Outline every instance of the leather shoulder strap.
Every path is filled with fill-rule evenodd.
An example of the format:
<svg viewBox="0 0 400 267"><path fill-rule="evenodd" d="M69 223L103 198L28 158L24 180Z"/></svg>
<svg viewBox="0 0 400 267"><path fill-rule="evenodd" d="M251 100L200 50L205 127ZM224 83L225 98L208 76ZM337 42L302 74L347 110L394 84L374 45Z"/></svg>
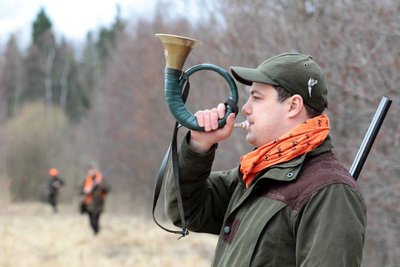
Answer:
<svg viewBox="0 0 400 267"><path fill-rule="evenodd" d="M177 134L180 127L179 123L176 121L171 142L165 154L158 173L155 185L153 201L152 215L155 222L159 227L168 232L182 235L178 239L182 238L189 234L186 224L185 218L180 187L179 168L179 162L177 148ZM171 157L172 166L174 177L174 183L179 213L181 222L181 230L175 230L169 229L163 226L156 220L155 215L155 210L161 190L168 162ZM182 94L182 98L185 103L186 101L190 86L189 81L187 80Z"/></svg>

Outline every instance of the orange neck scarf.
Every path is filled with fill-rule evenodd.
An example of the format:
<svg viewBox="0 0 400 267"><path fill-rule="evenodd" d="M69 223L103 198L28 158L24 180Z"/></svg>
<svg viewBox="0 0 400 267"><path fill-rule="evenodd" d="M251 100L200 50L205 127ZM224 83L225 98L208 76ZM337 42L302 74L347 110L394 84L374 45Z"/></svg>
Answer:
<svg viewBox="0 0 400 267"><path fill-rule="evenodd" d="M309 119L301 123L288 132L277 139L260 147L253 151L241 157L240 162L241 163L240 170L243 174L243 180L247 188L248 187L256 175L259 172L273 165L285 162L313 150L321 144L327 137L330 129L328 116L322 113L322 115Z"/></svg>

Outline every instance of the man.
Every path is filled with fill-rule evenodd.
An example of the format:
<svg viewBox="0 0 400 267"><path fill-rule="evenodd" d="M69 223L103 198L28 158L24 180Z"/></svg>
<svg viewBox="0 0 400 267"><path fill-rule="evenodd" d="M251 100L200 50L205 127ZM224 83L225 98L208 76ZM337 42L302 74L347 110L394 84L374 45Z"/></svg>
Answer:
<svg viewBox="0 0 400 267"><path fill-rule="evenodd" d="M87 175L82 188L82 192L84 196L82 206L82 212L87 212L89 217L89 222L92 229L95 235L99 234L100 228L100 216L103 211L104 207L105 197L109 190L110 189L107 183L104 181L102 173L97 169L97 164L91 163L88 168Z"/></svg>
<svg viewBox="0 0 400 267"><path fill-rule="evenodd" d="M180 184L187 226L191 231L220 234L213 261L213 266L239 267L248 266L325 266L361 266L366 227L366 209L361 191L347 170L340 165L332 151L332 146L329 134L329 119L323 112L327 104L327 87L323 71L310 56L294 53L284 53L266 60L256 68L230 67L235 80L250 86L250 95L242 110L249 124L246 139L256 149L241 157L239 167L228 171L211 171L218 142L229 137L234 126L234 114L229 115L225 127L218 129L217 121L224 116L225 108L221 103L217 108L197 112L195 116L199 125L205 128L204 132L191 130L180 147L179 162ZM179 225L180 221L172 174L169 170L166 186L167 214L175 225Z"/></svg>
<svg viewBox="0 0 400 267"><path fill-rule="evenodd" d="M58 213L58 199L59 189L64 185L64 181L59 176L59 174L58 169L54 168L50 168L48 172L50 177L47 187L48 197L49 204L52 206L54 213Z"/></svg>

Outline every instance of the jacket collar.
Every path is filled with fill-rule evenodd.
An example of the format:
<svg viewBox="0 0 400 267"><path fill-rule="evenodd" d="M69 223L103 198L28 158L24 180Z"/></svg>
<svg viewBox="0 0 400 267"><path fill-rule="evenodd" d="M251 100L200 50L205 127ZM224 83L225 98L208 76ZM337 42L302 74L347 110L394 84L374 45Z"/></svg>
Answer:
<svg viewBox="0 0 400 267"><path fill-rule="evenodd" d="M252 184L250 188L261 180L270 179L278 181L291 181L296 179L306 158L314 157L323 153L331 150L333 148L330 136L328 135L326 139L324 140L322 144L315 149L305 154L299 156L289 161L279 164L273 166L269 168L257 175Z"/></svg>

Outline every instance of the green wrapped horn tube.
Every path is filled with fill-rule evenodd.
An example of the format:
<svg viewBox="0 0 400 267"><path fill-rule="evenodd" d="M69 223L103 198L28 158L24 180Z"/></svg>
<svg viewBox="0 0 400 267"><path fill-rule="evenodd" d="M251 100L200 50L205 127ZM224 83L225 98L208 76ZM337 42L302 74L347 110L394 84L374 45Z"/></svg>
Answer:
<svg viewBox="0 0 400 267"><path fill-rule="evenodd" d="M165 90L164 90L166 102L171 113L180 124L188 129L200 131L204 131L204 128L199 126L195 117L186 107L182 97L183 88L189 76L201 70L210 70L216 72L224 78L228 83L230 90L230 94L229 98L237 107L238 101L238 92L237 87L231 75L227 71L220 67L212 64L204 63L192 67L185 72L167 67L165 70ZM223 118L219 120L218 125L219 128L223 127L226 123L226 119L231 113L235 112L233 107L228 104Z"/></svg>
<svg viewBox="0 0 400 267"><path fill-rule="evenodd" d="M165 99L171 113L181 125L193 130L204 131L204 129L198 125L196 118L185 106L182 96L184 86L188 80L189 76L198 71L203 70L210 70L218 73L228 82L230 89L230 98L225 102L227 107L226 110L225 115L218 123L219 128L223 127L226 123L226 118L233 112L237 113L238 91L235 82L229 73L222 68L215 65L206 63L197 65L187 70L186 72L182 71L182 68L186 59L193 47L201 44L201 41L192 38L169 34L162 34L154 34L162 41L164 48L164 53L166 61L165 78Z"/></svg>

